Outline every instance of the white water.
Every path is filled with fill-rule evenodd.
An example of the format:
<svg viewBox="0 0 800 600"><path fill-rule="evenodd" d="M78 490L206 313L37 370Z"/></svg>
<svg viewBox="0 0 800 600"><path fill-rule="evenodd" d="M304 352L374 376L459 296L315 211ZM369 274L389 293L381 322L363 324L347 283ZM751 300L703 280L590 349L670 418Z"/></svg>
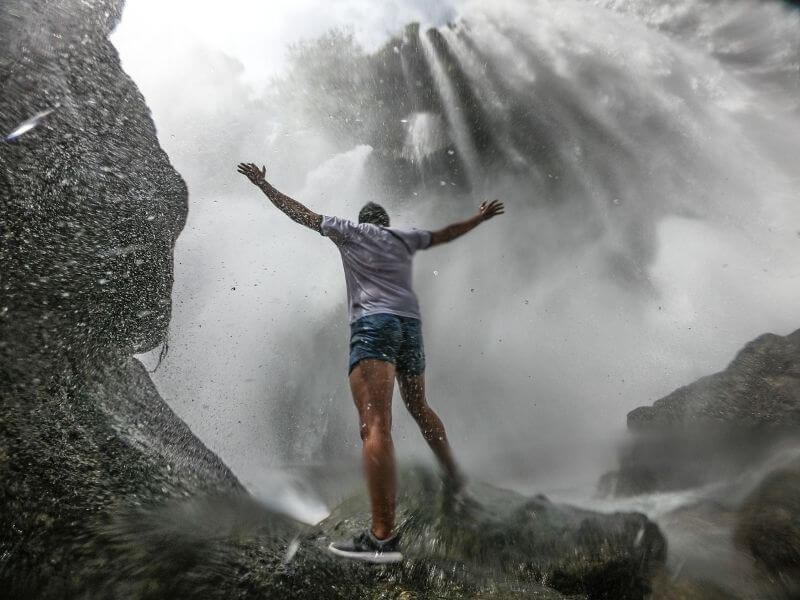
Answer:
<svg viewBox="0 0 800 600"><path fill-rule="evenodd" d="M797 84L799 17L776 2L732 2L721 7L709 2L507 2L434 8L359 6L369 17L360 23L347 12L306 3L294 13L247 3L247 19L232 19L222 4L167 11L143 0L130 0L114 41L153 112L162 145L190 187L190 216L178 243L170 353L154 378L162 394L193 429L257 493L310 521L325 511L310 493L292 496L294 485L278 471L285 464L355 463L358 439L345 379L346 319L339 259L330 243L289 223L234 172L241 159L266 163L274 184L317 210L351 216L382 187L362 175L374 149L362 142L343 149L311 120L300 128L268 94L268 79L282 62L267 51L261 63L253 52L261 21L286 42L349 23L370 49L377 48L376 22L392 32L414 18L442 25L444 17L463 16L469 28L441 29L488 116L507 166L529 170L524 180L499 169L485 174L441 66L424 40L448 112L449 136L479 187L508 201L508 214L451 246L419 256L416 283L425 312L431 402L442 413L455 447L472 477L539 489L580 489L613 464L613 444L622 433L625 412L724 366L743 343L762 332L788 333L797 327L800 168L796 160L800 147ZM438 190L439 177L431 176L432 187L387 200L396 224L435 227L468 214L480 199ZM510 110L524 102L546 142L558 142L540 156L519 147ZM408 122L407 152L419 160L433 152L442 133L418 129L443 118L397 114ZM396 438L400 457L428 457L408 418L396 412ZM637 499L655 517L697 497L693 493ZM465 30L476 51L463 44ZM491 81L508 86L502 95Z"/></svg>
<svg viewBox="0 0 800 600"><path fill-rule="evenodd" d="M482 186L483 175L479 158L471 137L469 124L466 117L457 101L456 92L448 77L445 69L437 55L428 36L423 34L419 38L423 51L444 105L447 119L451 124L453 140L463 158L468 180L472 188L480 190Z"/></svg>

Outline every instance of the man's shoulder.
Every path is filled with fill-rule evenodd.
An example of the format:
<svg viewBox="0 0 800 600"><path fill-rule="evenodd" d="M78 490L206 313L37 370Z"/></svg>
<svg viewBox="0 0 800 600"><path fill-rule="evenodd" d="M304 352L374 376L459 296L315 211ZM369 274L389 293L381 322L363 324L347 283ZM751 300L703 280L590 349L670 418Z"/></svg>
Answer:
<svg viewBox="0 0 800 600"><path fill-rule="evenodd" d="M345 218L334 215L322 215L323 223L327 223L333 225L338 225L355 226L355 223Z"/></svg>
<svg viewBox="0 0 800 600"><path fill-rule="evenodd" d="M430 245L431 237L431 232L427 230L414 228L387 228L390 233L396 237L400 238L409 248L413 252L417 250L426 248Z"/></svg>
<svg viewBox="0 0 800 600"><path fill-rule="evenodd" d="M323 215L320 227L320 231L322 235L339 234L348 234L355 230L357 226L352 222L346 219L337 216L329 215Z"/></svg>

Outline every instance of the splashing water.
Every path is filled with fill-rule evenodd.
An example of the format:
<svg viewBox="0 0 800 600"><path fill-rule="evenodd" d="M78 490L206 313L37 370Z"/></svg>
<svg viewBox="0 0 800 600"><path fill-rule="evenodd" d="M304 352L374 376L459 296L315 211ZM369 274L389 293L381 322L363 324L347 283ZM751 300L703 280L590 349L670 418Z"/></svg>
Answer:
<svg viewBox="0 0 800 600"><path fill-rule="evenodd" d="M39 125L45 118L56 110L60 105L56 104L53 108L38 112L32 117L21 123L10 133L3 138L5 141L9 142L17 139L30 131Z"/></svg>

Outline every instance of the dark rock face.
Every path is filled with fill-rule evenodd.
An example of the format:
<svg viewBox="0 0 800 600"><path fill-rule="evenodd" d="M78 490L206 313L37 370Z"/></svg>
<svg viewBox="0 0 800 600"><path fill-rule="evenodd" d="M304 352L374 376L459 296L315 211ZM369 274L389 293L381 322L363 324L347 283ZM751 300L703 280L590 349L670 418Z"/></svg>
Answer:
<svg viewBox="0 0 800 600"><path fill-rule="evenodd" d="M628 413L628 427L636 436L621 452L619 470L605 475L600 482L601 491L619 495L629 495L659 490L687 488L737 474L743 467L754 464L765 457L776 443L789 438L800 438L800 330L786 336L765 334L747 344L724 371L703 378L670 394L648 407L640 407Z"/></svg>
<svg viewBox="0 0 800 600"><path fill-rule="evenodd" d="M107 38L122 12L122 0L70 0L22 2L12 0L0 6L0 74L4 90L0 115L0 130L4 135L41 110L56 109L34 129L12 141L4 142L0 154L0 202L2 206L0 261L3 265L0 366L13 385L22 386L33 370L47 371L67 355L74 360L101 356L112 349L128 353L150 349L163 340L169 319L173 244L185 221L187 188L158 145L153 124L140 92L121 69L116 51Z"/></svg>
<svg viewBox="0 0 800 600"><path fill-rule="evenodd" d="M55 109L32 130L0 145L0 265L0 408L0 584L5 598L77 597L83 590L87 566L105 555L88 551L97 529L116 514L186 495L240 493L242 487L219 459L206 449L161 400L143 367L129 355L153 347L164 339L170 314L173 245L186 216L187 189L158 144L152 119L139 91L121 69L116 51L106 38L120 16L121 0L37 0L30 2L11 1L0 4L0 78L3 88L0 128L4 136L40 110Z"/></svg>
<svg viewBox="0 0 800 600"><path fill-rule="evenodd" d="M0 490L0 583L10 598L75 597L91 578L92 565L109 561L113 554L100 552L96 532L119 515L168 500L191 496L242 492L241 486L220 460L200 443L158 395L141 363L130 357L110 357L94 370L64 372L22 395L4 396L0 430L0 476L4 482Z"/></svg>
<svg viewBox="0 0 800 600"><path fill-rule="evenodd" d="M784 337L766 333L746 345L724 371L705 377L658 400L650 407L639 407L628 413L628 428L633 431L672 428L682 428L703 425L729 424L739 428L766 428L773 427L800 428L800 330Z"/></svg>
<svg viewBox="0 0 800 600"><path fill-rule="evenodd" d="M800 462L791 468L781 469L769 474L745 501L739 512L739 518L735 533L735 538L738 544L749 552L767 572L775 582L784 589L788 597L797 598L800 594Z"/></svg>

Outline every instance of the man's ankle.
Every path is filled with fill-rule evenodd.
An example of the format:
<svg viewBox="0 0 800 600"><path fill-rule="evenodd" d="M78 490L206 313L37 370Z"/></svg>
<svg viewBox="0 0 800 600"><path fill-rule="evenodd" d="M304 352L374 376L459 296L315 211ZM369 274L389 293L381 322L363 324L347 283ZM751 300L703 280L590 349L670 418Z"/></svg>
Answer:
<svg viewBox="0 0 800 600"><path fill-rule="evenodd" d="M370 533L376 540L381 541L385 541L391 538L391 530L385 531L387 530L379 529L379 532L383 535L379 535L374 528L370 529Z"/></svg>
<svg viewBox="0 0 800 600"><path fill-rule="evenodd" d="M444 478L444 484L446 489L453 491L460 491L465 486L466 480L464 475L460 470L456 469L455 471L446 472Z"/></svg>

